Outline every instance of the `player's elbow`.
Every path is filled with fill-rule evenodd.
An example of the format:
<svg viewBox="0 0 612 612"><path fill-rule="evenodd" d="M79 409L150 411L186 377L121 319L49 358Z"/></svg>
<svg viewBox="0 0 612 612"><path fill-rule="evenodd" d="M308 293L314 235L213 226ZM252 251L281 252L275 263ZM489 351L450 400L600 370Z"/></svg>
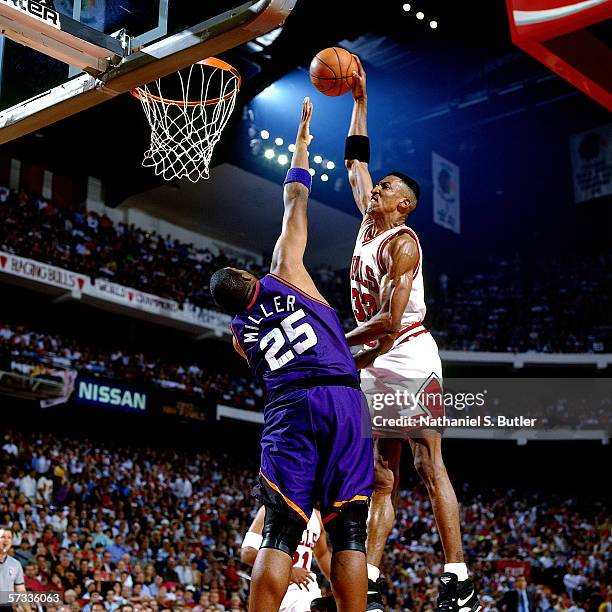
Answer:
<svg viewBox="0 0 612 612"><path fill-rule="evenodd" d="M253 566L254 564L257 553L253 548L247 547L241 549L240 556L241 562L247 565Z"/></svg>
<svg viewBox="0 0 612 612"><path fill-rule="evenodd" d="M288 183L284 188L284 198L286 203L289 202L304 201L308 199L309 193L308 188L304 185L300 183L295 182L293 183Z"/></svg>
<svg viewBox="0 0 612 612"><path fill-rule="evenodd" d="M383 327L384 331L387 335L391 335L395 334L399 332L401 328L401 320L397 320L393 317L391 313L389 313L384 316L383 321Z"/></svg>

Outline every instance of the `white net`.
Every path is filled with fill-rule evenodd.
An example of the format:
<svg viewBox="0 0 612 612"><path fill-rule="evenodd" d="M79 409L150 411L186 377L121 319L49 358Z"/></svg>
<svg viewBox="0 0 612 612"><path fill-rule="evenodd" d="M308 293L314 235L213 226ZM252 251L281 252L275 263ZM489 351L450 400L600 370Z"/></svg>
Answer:
<svg viewBox="0 0 612 612"><path fill-rule="evenodd" d="M155 174L167 180L186 178L193 182L209 178L209 167L213 152L234 109L240 85L240 75L230 65L214 58L210 58L176 73L172 78L160 79L136 89L131 93L140 100L151 129L151 146L144 154L143 166L154 168Z"/></svg>

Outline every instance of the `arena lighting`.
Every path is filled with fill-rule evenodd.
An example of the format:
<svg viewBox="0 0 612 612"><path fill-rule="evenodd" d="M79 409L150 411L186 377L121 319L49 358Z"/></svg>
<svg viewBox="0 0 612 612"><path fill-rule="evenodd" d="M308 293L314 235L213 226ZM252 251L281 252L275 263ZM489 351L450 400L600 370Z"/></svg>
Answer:
<svg viewBox="0 0 612 612"><path fill-rule="evenodd" d="M416 18L420 20L423 20L424 18L424 13L420 11L416 13Z"/></svg>
<svg viewBox="0 0 612 612"><path fill-rule="evenodd" d="M327 164L327 169L329 170L333 170L335 167L335 163L332 161L328 161Z"/></svg>
<svg viewBox="0 0 612 612"><path fill-rule="evenodd" d="M411 5L407 3L403 4L403 7L402 7L405 12L409 12L411 9Z"/></svg>
<svg viewBox="0 0 612 612"><path fill-rule="evenodd" d="M318 164L321 164L323 160L322 156L320 155L316 155L314 158L314 162Z"/></svg>
<svg viewBox="0 0 612 612"><path fill-rule="evenodd" d="M285 165L287 164L289 160L287 155L283 154L282 154L280 155L279 155L277 160L280 165Z"/></svg>
<svg viewBox="0 0 612 612"><path fill-rule="evenodd" d="M273 149L266 149L265 154L264 152L265 158L270 160L274 158L275 157L275 153Z"/></svg>
<svg viewBox="0 0 612 612"><path fill-rule="evenodd" d="M321 175L321 179L323 182L327 182L329 180L329 176L327 174L323 174Z"/></svg>
<svg viewBox="0 0 612 612"><path fill-rule="evenodd" d="M429 22L430 28L435 29L439 26L438 25L437 21L433 20Z"/></svg>
<svg viewBox="0 0 612 612"><path fill-rule="evenodd" d="M262 130L260 134L263 141L264 140L268 140L270 137L270 133L266 130Z"/></svg>
<svg viewBox="0 0 612 612"><path fill-rule="evenodd" d="M316 172L317 171L313 168L311 168L310 167L309 172L311 176L315 176Z"/></svg>
<svg viewBox="0 0 612 612"><path fill-rule="evenodd" d="M296 149L295 144L291 143L288 147L289 152L294 153Z"/></svg>
<svg viewBox="0 0 612 612"><path fill-rule="evenodd" d="M275 144L278 146L281 146L285 143L284 142L283 138L277 137L275 140Z"/></svg>

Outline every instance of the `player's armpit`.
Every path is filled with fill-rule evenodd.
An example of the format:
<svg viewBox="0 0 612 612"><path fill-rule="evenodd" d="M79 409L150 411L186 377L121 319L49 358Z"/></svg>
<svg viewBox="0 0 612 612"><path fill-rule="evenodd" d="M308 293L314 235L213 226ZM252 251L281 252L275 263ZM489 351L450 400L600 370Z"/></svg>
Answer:
<svg viewBox="0 0 612 612"><path fill-rule="evenodd" d="M235 336L233 334L232 339L232 341L234 349L243 359L247 360L247 357Z"/></svg>

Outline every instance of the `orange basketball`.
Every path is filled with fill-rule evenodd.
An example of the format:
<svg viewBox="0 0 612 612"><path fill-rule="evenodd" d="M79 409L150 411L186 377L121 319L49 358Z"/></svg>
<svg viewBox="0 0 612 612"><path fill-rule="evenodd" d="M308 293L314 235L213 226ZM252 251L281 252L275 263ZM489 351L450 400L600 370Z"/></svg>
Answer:
<svg viewBox="0 0 612 612"><path fill-rule="evenodd" d="M334 47L321 50L312 61L310 67L310 78L315 87L322 93L328 96L337 96L344 95L353 88L354 79L352 75L358 68L357 64L353 55L346 50L338 47Z"/></svg>

